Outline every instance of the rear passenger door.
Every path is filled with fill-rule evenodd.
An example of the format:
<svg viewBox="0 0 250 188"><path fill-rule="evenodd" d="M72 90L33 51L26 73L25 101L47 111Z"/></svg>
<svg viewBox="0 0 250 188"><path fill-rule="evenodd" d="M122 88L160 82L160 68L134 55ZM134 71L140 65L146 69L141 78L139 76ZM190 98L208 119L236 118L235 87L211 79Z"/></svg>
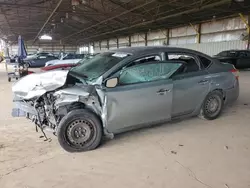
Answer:
<svg viewBox="0 0 250 188"><path fill-rule="evenodd" d="M195 55L191 54L180 53L175 53L173 54L169 54L169 59L178 59L186 62L186 67L183 71L178 73L172 77L173 81L173 94L172 115L171 113L172 118L184 115L191 114L202 102L207 94L209 88L209 84L208 73L204 67L208 67L211 61L203 57L199 57ZM202 59L206 63L202 64Z"/></svg>

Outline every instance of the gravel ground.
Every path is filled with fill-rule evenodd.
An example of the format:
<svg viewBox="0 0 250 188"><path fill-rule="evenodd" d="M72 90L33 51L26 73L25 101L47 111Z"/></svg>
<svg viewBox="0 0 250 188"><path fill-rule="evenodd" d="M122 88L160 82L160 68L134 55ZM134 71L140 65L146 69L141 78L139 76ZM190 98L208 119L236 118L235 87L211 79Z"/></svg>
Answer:
<svg viewBox="0 0 250 188"><path fill-rule="evenodd" d="M51 135L52 142L44 142L40 133L36 133L33 124L23 118L12 118L10 114L12 106L11 86L8 82L4 71L0 69L0 104L1 108L0 119L0 188L65 188L72 187L77 188L116 187L123 188L128 187L145 188L149 187L168 188L190 187L195 188L209 187L216 188L250 188L250 89L250 72L241 72L240 81L241 86L240 99L231 107L226 109L219 119L212 121L205 121L198 118L194 118L130 132L116 136L114 140L107 141L98 149L90 152L70 154L61 149L56 138Z"/></svg>

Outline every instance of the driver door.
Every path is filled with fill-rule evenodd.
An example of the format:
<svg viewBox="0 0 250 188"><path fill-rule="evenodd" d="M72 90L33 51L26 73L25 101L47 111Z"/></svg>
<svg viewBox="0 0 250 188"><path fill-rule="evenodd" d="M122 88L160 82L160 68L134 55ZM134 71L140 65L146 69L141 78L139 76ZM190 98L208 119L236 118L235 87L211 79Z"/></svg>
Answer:
<svg viewBox="0 0 250 188"><path fill-rule="evenodd" d="M173 83L171 79L168 79L172 73L176 71L181 64L175 64L167 63L156 62L158 63L153 63L137 65L130 68L125 69L121 74L119 78L119 83L115 88L106 88L107 104L107 127L108 131L115 133L122 132L133 128L137 126L150 125L148 124L159 123L171 119L171 115L173 92Z"/></svg>

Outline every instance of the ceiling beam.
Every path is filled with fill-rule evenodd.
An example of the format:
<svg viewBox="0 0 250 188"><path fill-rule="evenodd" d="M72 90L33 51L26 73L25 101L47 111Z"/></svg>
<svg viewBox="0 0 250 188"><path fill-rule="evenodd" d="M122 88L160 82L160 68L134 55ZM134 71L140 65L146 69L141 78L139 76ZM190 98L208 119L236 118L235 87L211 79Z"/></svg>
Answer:
<svg viewBox="0 0 250 188"><path fill-rule="evenodd" d="M11 25L8 18L7 17L4 10L1 8L0 7L1 11L1 12L4 16L6 22L8 26L10 31L12 34L16 34L12 29Z"/></svg>
<svg viewBox="0 0 250 188"><path fill-rule="evenodd" d="M28 27L20 26L11 26L11 28L15 29L19 29L32 30L37 30L41 28L38 27L34 27L26 26ZM10 27L8 26L2 25L1 27L2 29L6 29Z"/></svg>
<svg viewBox="0 0 250 188"><path fill-rule="evenodd" d="M44 9L48 9L48 7L38 6L26 4L15 4L11 3L1 2L0 5L1 7L6 6L21 7L33 8Z"/></svg>
<svg viewBox="0 0 250 188"><path fill-rule="evenodd" d="M108 14L97 9L86 4L83 4L81 5L89 9L94 11L95 12L100 14L105 17L109 17L112 16ZM116 18L112 20L120 24L127 25L121 20ZM78 6L76 8L83 11L84 13L84 9L82 7Z"/></svg>
<svg viewBox="0 0 250 188"><path fill-rule="evenodd" d="M101 33L98 35L94 35L81 39L82 40L80 41L89 39L106 35L113 33L119 32L138 27L150 24L157 21L162 21L171 18L180 16L184 14L194 13L195 12L204 10L218 6L229 3L232 1L230 0L220 0L220 1L203 6L199 8L195 8L186 10L184 11L169 15L157 18L157 19L150 20L145 22L138 23L127 27L125 27L115 30L102 33Z"/></svg>
<svg viewBox="0 0 250 188"><path fill-rule="evenodd" d="M61 39L62 40L64 40L71 37L75 35L77 35L87 30L95 27L104 23L112 20L128 13L134 10L138 9L147 5L151 3L156 1L157 0L153 0L149 1L140 5L137 6L129 10L125 11L120 14L114 16L100 22L91 26L81 30L77 32L67 36Z"/></svg>
<svg viewBox="0 0 250 188"><path fill-rule="evenodd" d="M33 41L33 45L34 44L41 33L45 27L52 17L61 4L63 0L59 0L56 6L47 19L40 30L37 34Z"/></svg>
<svg viewBox="0 0 250 188"><path fill-rule="evenodd" d="M129 8L128 8L122 4L117 2L113 0L108 0L109 2L125 10L129 10ZM142 17L145 17L145 15L141 13L133 11L131 11L131 14L137 15L138 17L138 15ZM128 3L129 3L132 1L130 0Z"/></svg>

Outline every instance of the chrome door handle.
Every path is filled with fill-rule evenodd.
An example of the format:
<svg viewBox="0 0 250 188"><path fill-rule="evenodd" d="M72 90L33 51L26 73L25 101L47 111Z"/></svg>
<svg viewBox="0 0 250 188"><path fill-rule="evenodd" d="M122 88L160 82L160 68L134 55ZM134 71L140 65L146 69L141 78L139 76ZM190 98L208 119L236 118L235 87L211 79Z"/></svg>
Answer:
<svg viewBox="0 0 250 188"><path fill-rule="evenodd" d="M167 94L165 93L172 91L169 89L160 89L157 93L158 95L162 95Z"/></svg>
<svg viewBox="0 0 250 188"><path fill-rule="evenodd" d="M209 82L208 80L202 80L197 83L203 85Z"/></svg>

